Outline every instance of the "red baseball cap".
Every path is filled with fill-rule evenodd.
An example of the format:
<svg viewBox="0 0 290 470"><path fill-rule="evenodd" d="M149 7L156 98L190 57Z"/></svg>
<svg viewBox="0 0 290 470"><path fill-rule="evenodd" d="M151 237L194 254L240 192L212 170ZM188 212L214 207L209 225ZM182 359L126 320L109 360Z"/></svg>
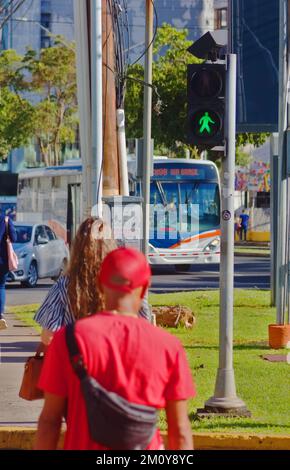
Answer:
<svg viewBox="0 0 290 470"><path fill-rule="evenodd" d="M106 256L101 265L99 278L101 284L113 290L126 293L129 293L139 287L144 287L142 296L145 294L146 290L149 285L151 277L151 270L145 256L140 252L132 248L121 247L112 251Z"/></svg>

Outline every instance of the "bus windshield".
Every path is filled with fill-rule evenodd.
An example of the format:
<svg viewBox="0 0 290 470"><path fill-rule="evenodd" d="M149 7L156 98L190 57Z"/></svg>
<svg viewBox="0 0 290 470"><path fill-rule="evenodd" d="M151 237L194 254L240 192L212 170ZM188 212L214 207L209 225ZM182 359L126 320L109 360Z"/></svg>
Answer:
<svg viewBox="0 0 290 470"><path fill-rule="evenodd" d="M151 206L150 217L150 240L156 247L168 245L169 246L196 234L213 230L218 228L220 223L220 209L219 188L217 183L187 181L173 182L156 180L151 185L151 191L150 202ZM164 243L167 238L169 243Z"/></svg>

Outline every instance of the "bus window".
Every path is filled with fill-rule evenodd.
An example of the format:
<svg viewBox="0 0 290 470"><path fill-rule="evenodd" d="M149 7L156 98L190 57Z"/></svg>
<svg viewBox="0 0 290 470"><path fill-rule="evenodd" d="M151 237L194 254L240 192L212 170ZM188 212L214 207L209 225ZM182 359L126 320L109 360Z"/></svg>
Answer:
<svg viewBox="0 0 290 470"><path fill-rule="evenodd" d="M181 190L181 203L187 205L190 211L191 205L195 205L198 209L199 213L199 226L200 231L206 231L214 229L220 224L219 215L220 211L219 204L219 194L218 185L215 183L195 183L188 182L180 184Z"/></svg>

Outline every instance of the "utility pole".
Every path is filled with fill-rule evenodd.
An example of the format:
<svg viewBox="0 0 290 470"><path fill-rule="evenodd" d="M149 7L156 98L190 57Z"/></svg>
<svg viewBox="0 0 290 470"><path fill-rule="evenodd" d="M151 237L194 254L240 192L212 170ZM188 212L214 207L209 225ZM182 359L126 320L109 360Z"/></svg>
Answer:
<svg viewBox="0 0 290 470"><path fill-rule="evenodd" d="M83 202L83 219L92 214L102 216L102 195L110 196L119 195L119 169L117 143L116 118L115 61L111 9L106 0L74 0L74 11L77 52L77 67L78 97L80 116L81 153L83 168L82 184Z"/></svg>
<svg viewBox="0 0 290 470"><path fill-rule="evenodd" d="M119 160L118 153L118 143L117 128L116 124L117 120L116 101L116 88L115 84L116 78L115 73L116 69L115 62L115 50L113 29L112 8L112 0L102 0L102 24L103 46L103 147L103 188L104 196L116 196L120 194Z"/></svg>
<svg viewBox="0 0 290 470"><path fill-rule="evenodd" d="M150 212L150 187L151 171L152 167L151 162L153 157L152 152L151 136L152 120L152 74L153 52L153 12L154 14L153 0L146 0L146 21L145 42L146 56L145 54L144 91L144 115L143 132L144 136L143 157L143 172L142 185L143 207L143 230L142 249L145 256L148 256L149 226Z"/></svg>
<svg viewBox="0 0 290 470"><path fill-rule="evenodd" d="M237 56L229 53L226 57L227 70L226 99L226 120L225 124L226 138L226 156L223 160L222 164L221 199L221 212L222 216L221 225L221 251L220 274L220 323L219 330L220 334L219 345L219 366L217 374L214 396L209 399L205 404L204 410L199 410L198 415L220 414L231 416L249 416L250 412L247 409L245 404L238 396L237 398L233 365L233 318L234 266L234 192L235 158L236 118L236 90L237 68Z"/></svg>

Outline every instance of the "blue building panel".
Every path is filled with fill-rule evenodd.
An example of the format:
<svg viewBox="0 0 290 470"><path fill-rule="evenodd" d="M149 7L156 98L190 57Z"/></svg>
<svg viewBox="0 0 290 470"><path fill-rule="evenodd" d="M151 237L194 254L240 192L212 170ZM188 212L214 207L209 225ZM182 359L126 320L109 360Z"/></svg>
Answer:
<svg viewBox="0 0 290 470"><path fill-rule="evenodd" d="M238 55L237 109L237 128L239 132L276 132L278 128L279 56L279 2L275 0L236 0L233 4L233 52Z"/></svg>

